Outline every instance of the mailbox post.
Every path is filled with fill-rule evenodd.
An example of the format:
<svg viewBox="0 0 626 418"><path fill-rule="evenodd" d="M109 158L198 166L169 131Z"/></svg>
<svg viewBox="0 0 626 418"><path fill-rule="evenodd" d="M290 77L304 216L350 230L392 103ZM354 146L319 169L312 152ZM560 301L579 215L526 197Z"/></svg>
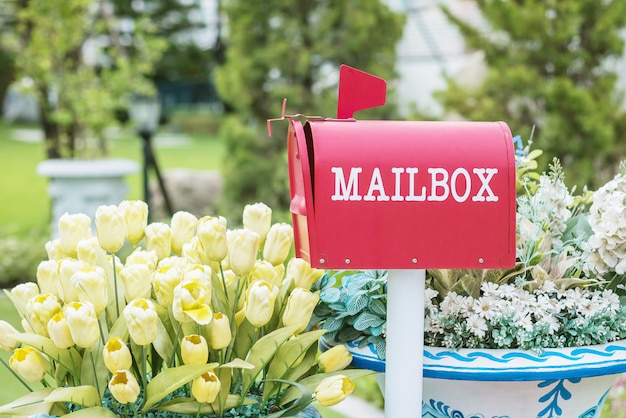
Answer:
<svg viewBox="0 0 626 418"><path fill-rule="evenodd" d="M385 393L386 415L390 417L421 415L415 408L415 393L422 393L425 270L429 268L512 268L515 262L515 164L512 138L508 126L502 122L442 122L358 121L353 118L354 111L385 104L385 81L347 66L341 66L337 119L311 119L304 122L295 117L282 115L289 120L288 147L291 207L297 256L306 259L314 267L329 269L388 269L386 389Z"/></svg>

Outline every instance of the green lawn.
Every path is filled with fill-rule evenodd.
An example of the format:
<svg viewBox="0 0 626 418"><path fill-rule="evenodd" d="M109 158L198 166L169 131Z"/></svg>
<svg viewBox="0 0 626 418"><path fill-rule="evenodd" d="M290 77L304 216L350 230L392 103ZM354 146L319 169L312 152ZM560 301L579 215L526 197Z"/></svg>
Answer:
<svg viewBox="0 0 626 418"><path fill-rule="evenodd" d="M0 206L0 231L11 231L23 235L34 229L45 229L49 223L50 205L46 191L47 179L36 175L37 164L44 160L44 143L23 142L15 140L14 129L23 127L10 126L0 122L0 195L2 199ZM218 138L214 136L192 135L189 141L168 141L166 145L159 146L160 141L155 141L155 153L161 171L171 168L179 168L213 170L219 170L222 164L223 148ZM130 132L125 132L117 139L110 141L110 157L127 158L142 163L141 141ZM131 187L129 199L142 199L141 173L127 177Z"/></svg>

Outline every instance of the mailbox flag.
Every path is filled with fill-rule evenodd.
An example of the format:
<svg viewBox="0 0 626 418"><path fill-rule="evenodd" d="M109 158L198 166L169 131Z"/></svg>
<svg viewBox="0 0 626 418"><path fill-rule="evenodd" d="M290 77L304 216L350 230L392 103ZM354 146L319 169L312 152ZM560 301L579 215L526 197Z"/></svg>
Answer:
<svg viewBox="0 0 626 418"><path fill-rule="evenodd" d="M348 119L353 117L354 112L384 105L386 101L386 81L383 79L346 65L341 64L338 97L337 119Z"/></svg>

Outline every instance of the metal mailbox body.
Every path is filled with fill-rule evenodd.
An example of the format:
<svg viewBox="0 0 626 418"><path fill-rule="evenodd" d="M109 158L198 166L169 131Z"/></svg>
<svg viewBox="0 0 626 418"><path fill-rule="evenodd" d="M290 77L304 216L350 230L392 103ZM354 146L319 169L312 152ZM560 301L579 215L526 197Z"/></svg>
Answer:
<svg viewBox="0 0 626 418"><path fill-rule="evenodd" d="M515 264L515 163L512 139L508 126L502 122L432 122L333 120L290 121L288 145L291 203L297 256L306 259L315 267L342 269L510 268Z"/></svg>

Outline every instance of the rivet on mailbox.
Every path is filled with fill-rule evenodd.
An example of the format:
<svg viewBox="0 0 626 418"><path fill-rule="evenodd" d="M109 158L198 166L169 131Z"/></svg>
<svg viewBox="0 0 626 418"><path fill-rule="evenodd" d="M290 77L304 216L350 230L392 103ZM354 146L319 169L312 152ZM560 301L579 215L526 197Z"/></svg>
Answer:
<svg viewBox="0 0 626 418"><path fill-rule="evenodd" d="M354 120L354 111L385 104L385 81L344 65L340 71L338 118L301 120L289 117L288 149L291 204L297 256L306 259L314 266L335 269L345 268L348 259L351 269L414 269L418 258L420 268L510 268L515 264L515 161L511 133L505 122L449 122Z"/></svg>

